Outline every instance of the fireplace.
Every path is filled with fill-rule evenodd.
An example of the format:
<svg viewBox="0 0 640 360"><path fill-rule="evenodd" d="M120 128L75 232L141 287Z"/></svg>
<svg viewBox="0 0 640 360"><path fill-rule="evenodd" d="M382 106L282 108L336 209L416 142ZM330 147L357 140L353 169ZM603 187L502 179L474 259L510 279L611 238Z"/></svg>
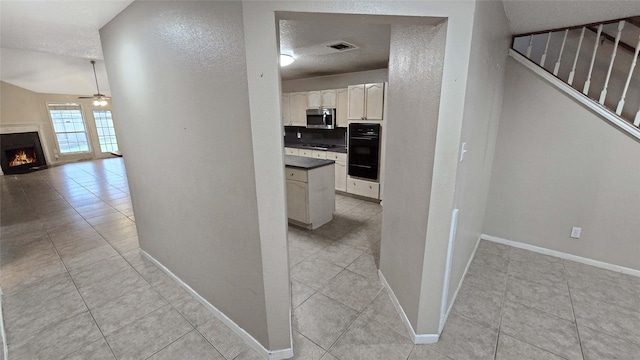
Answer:
<svg viewBox="0 0 640 360"><path fill-rule="evenodd" d="M26 132L22 133L0 134L0 165L4 174L19 174L41 169L46 167L46 162L39 137L38 132Z"/></svg>

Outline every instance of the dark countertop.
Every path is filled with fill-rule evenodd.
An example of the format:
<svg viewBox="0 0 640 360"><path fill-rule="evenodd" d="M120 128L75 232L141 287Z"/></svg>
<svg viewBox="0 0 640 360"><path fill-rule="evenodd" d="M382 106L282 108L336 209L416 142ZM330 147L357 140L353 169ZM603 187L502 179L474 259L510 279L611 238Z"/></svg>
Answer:
<svg viewBox="0 0 640 360"><path fill-rule="evenodd" d="M304 157L292 155L285 155L284 161L286 167L291 167L298 168L306 170L309 170L333 164L336 162L332 160L319 159Z"/></svg>
<svg viewBox="0 0 640 360"><path fill-rule="evenodd" d="M321 149L308 146L300 144L293 144L289 143L289 144L285 143L285 147L294 148L305 149L321 151L327 151L339 153L347 153L347 149L346 146L338 146L333 148Z"/></svg>

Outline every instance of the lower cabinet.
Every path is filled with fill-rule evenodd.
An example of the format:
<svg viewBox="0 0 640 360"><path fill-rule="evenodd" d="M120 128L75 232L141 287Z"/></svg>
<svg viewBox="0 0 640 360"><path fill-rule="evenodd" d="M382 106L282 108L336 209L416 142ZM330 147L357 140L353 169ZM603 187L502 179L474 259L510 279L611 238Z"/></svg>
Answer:
<svg viewBox="0 0 640 360"><path fill-rule="evenodd" d="M286 181L287 199L287 208L288 218L304 223L309 223L308 204L308 187L306 182L287 179Z"/></svg>
<svg viewBox="0 0 640 360"><path fill-rule="evenodd" d="M340 191L347 192L347 166L346 162L342 161L335 161L335 189Z"/></svg>
<svg viewBox="0 0 640 360"><path fill-rule="evenodd" d="M285 147L285 154L288 155L299 155L299 149L295 148Z"/></svg>
<svg viewBox="0 0 640 360"><path fill-rule="evenodd" d="M297 225L311 229L315 229L332 220L335 209L335 190L333 189L334 171L334 167L332 163L321 167L308 170L290 167L286 167L287 214L288 218Z"/></svg>
<svg viewBox="0 0 640 360"><path fill-rule="evenodd" d="M372 198L379 199L379 183L353 178L349 176L347 179L347 192L353 194L366 197Z"/></svg>

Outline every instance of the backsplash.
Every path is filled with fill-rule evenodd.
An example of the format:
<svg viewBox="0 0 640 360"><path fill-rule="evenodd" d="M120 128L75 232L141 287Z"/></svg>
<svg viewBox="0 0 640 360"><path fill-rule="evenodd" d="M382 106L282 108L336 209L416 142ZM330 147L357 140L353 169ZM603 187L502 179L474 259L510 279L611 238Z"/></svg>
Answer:
<svg viewBox="0 0 640 360"><path fill-rule="evenodd" d="M303 127L285 126L284 141L285 145L288 144L328 144L340 146L346 146L346 142L347 128L338 128L329 130L327 129L312 129Z"/></svg>

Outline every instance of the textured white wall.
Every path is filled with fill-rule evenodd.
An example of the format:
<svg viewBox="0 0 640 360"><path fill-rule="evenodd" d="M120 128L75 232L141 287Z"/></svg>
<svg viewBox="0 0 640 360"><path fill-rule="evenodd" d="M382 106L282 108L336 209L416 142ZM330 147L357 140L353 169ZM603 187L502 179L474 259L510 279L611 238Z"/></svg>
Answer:
<svg viewBox="0 0 640 360"><path fill-rule="evenodd" d="M250 113L243 31L242 4L238 2L185 2L134 2L101 30L103 49L114 96L113 103L120 120L120 139L129 180L141 247L164 265L266 347L270 348L256 190ZM276 166L273 171L284 171ZM276 225L284 226L284 220Z"/></svg>
<svg viewBox="0 0 640 360"><path fill-rule="evenodd" d="M330 89L345 88L352 85L368 83L387 82L388 80L388 69L380 69L375 70L347 73L343 74L299 79L290 80L282 82L282 90L284 93L291 92Z"/></svg>
<svg viewBox="0 0 640 360"><path fill-rule="evenodd" d="M511 39L507 20L500 1L477 1L475 12L467 88L467 96L464 105L464 118L461 142L466 144L466 153L463 162L459 163L455 205L459 210L457 231L453 249L447 307L451 306L456 289L462 280L462 276L482 230L496 140L502 105L506 61Z"/></svg>
<svg viewBox="0 0 640 360"><path fill-rule="evenodd" d="M640 223L636 217L640 212L640 162L638 158L640 143L552 87L516 61L508 60L502 116L500 124L483 233L495 236L635 269L640 269ZM572 226L582 227L581 239L573 239L569 237Z"/></svg>

